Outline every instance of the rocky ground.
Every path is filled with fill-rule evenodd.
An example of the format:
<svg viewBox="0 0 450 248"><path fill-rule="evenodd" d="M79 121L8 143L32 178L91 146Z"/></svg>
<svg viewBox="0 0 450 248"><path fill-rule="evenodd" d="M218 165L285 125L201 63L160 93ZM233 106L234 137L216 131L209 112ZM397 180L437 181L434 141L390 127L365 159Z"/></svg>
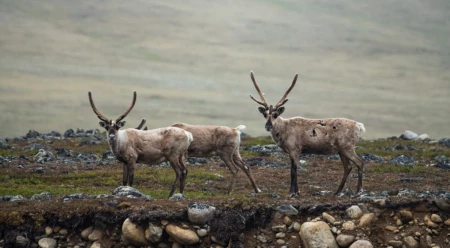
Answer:
<svg viewBox="0 0 450 248"><path fill-rule="evenodd" d="M353 247L450 247L450 145L450 139L431 140L425 135L419 136L409 131L397 137L375 140L362 140L357 145L356 151L366 162L364 174L364 193L357 195L352 191L356 188L356 174L352 172L343 193L333 196L343 172L338 156L303 155L298 177L301 196L288 199L289 179L289 158L266 137L242 137L241 154L250 166L256 180L263 192L258 194L252 193L252 187L244 173L240 173L232 194L226 194L230 175L220 158L189 158L189 171L185 194L166 198L175 175L169 165L163 164L156 166L138 165L134 187L119 187L121 180L121 166L110 152L103 136L96 130L69 130L63 133L52 132L45 135L32 130L22 137L0 139L0 247Z"/></svg>

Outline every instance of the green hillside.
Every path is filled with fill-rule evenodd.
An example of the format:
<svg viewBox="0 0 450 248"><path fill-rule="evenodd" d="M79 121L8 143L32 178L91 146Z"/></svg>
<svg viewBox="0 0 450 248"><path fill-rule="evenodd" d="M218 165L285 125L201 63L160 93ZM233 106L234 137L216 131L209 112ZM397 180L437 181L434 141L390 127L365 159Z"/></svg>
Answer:
<svg viewBox="0 0 450 248"><path fill-rule="evenodd" d="M133 89L138 92L137 104L127 118L127 127L136 126L143 117L151 128L166 126L176 122L186 122L194 124L247 125L246 132L252 135L265 135L263 119L249 95L257 95L249 76L249 71L254 70L258 82L272 105L280 98L290 84L295 73L299 73L299 82L291 93L284 117L302 116L310 118L347 117L364 123L367 130L363 137L370 138L398 135L408 128L419 133L427 133L433 138L450 137L450 99L450 2L446 0L426 1L294 1L138 1L0 0L0 84L0 137L11 137L25 134L30 128L40 132L63 131L69 128L98 128L98 121L88 103L87 91L91 89L98 108L108 117L114 118L121 114L131 102Z"/></svg>

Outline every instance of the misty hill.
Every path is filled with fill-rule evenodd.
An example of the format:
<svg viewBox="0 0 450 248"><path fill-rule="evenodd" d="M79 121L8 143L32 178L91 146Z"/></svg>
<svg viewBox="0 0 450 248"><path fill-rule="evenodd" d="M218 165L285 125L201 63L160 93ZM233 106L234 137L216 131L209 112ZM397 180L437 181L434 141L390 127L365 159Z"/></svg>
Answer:
<svg viewBox="0 0 450 248"><path fill-rule="evenodd" d="M64 131L67 127L98 128L98 121L88 104L87 91L91 89L97 106L103 114L111 118L117 117L130 105L133 89L138 92L137 104L127 118L127 127L136 126L143 117L152 129L178 122L186 122L194 124L219 124L233 127L243 124L247 126L246 132L252 135L265 135L263 119L249 95L258 96L249 77L249 71L254 70L257 80L270 103L275 104L290 84L295 73L299 73L299 81L291 93L284 117L301 116L310 118L345 117L363 122L368 130L364 137L370 138L400 135L406 128L435 138L449 136L450 96L450 2L445 0L396 2L388 1L253 1L111 1L93 0L89 1L49 0L36 1L2 0L0 4L0 119L0 137L11 137L24 134L30 129L46 132L52 130Z"/></svg>

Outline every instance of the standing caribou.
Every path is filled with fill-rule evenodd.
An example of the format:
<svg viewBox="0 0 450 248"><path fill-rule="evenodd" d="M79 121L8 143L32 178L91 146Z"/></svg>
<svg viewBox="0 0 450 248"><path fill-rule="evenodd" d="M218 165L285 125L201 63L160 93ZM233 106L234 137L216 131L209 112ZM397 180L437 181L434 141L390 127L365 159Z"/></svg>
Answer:
<svg viewBox="0 0 450 248"><path fill-rule="evenodd" d="M129 128L124 130L119 130L125 123L124 119L134 106L136 101L136 92L134 92L132 103L126 111L115 120L110 120L100 113L94 104L90 90L88 93L90 104L94 112L101 121L99 123L101 127L105 128L108 143L112 152L118 160L123 163L123 186L128 184L132 187L136 163L143 163L151 165L158 164L162 162L168 161L176 173L176 177L169 195L172 196L175 191L177 183L179 183L180 194L183 194L184 190L185 182L188 171L185 162L185 155L190 144L194 140L191 133L182 129L174 127L167 127L144 131L133 128Z"/></svg>
<svg viewBox="0 0 450 248"><path fill-rule="evenodd" d="M245 127L244 125L240 125L236 128L232 128L224 126L204 125L193 125L182 123L176 123L170 126L177 127L192 133L194 139L188 149L188 155L191 157L200 157L219 156L224 162L230 171L232 176L228 189L228 195L232 192L233 188L239 168L244 171L251 183L256 194L261 192L256 183L248 165L245 164L241 157L239 152L240 142L240 136L241 132ZM147 120L142 119L137 129L141 129ZM146 130L147 126L143 129Z"/></svg>
<svg viewBox="0 0 450 248"><path fill-rule="evenodd" d="M358 178L357 191L359 194L362 190L362 182L364 161L355 153L354 147L365 127L362 123L353 120L342 118L308 119L300 117L296 117L285 119L280 116L285 110L284 104L288 101L287 96L295 85L298 75L296 74L291 85L280 100L275 106L268 104L254 77L253 71L251 71L250 76L261 100L256 99L250 95L251 99L263 106L258 108L259 112L263 115L266 120L265 129L270 132L273 140L284 151L289 154L291 163L291 179L289 197L293 197L299 194L297 179L297 169L299 165L300 156L302 153L317 154L333 154L338 153L344 168L344 172L342 180L335 194L335 195L341 192L352 168L350 162L354 163L357 167L358 171Z"/></svg>

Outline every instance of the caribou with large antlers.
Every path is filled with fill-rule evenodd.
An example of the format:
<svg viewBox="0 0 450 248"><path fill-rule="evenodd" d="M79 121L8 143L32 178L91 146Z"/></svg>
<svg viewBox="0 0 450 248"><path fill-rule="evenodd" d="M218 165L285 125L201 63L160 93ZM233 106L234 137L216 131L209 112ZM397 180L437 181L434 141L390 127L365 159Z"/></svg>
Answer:
<svg viewBox="0 0 450 248"><path fill-rule="evenodd" d="M357 192L362 192L362 182L364 161L356 154L354 149L355 145L365 128L363 124L346 118L309 119L300 117L296 117L285 119L280 116L285 110L284 104L288 101L287 96L296 84L298 74L296 74L291 85L275 106L268 104L254 77L254 73L251 71L250 76L261 100L256 99L250 95L251 99L263 106L258 108L259 112L263 115L266 120L265 129L270 132L272 138L282 150L289 154L291 162L291 180L289 196L293 197L299 194L297 179L297 169L299 165L300 156L302 153L319 154L333 154L338 153L344 168L344 174L340 184L335 194L337 194L341 192L352 168L350 162L356 165L358 170L358 177Z"/></svg>
<svg viewBox="0 0 450 248"><path fill-rule="evenodd" d="M179 183L180 194L183 194L184 190L185 182L188 171L185 162L185 155L190 144L194 140L191 133L182 129L174 127L167 127L144 131L131 128L120 130L124 125L126 121L122 121L128 114L134 106L136 101L136 92L134 92L132 103L124 113L114 120L107 119L95 106L93 101L91 92L88 93L90 104L94 112L101 121L99 123L101 127L105 128L108 142L111 150L118 160L123 163L123 185L127 185L127 182L131 187L134 179L135 163L143 163L153 165L168 161L176 173L176 177L169 195L172 196L175 191L177 183ZM146 122L144 118L142 125Z"/></svg>

